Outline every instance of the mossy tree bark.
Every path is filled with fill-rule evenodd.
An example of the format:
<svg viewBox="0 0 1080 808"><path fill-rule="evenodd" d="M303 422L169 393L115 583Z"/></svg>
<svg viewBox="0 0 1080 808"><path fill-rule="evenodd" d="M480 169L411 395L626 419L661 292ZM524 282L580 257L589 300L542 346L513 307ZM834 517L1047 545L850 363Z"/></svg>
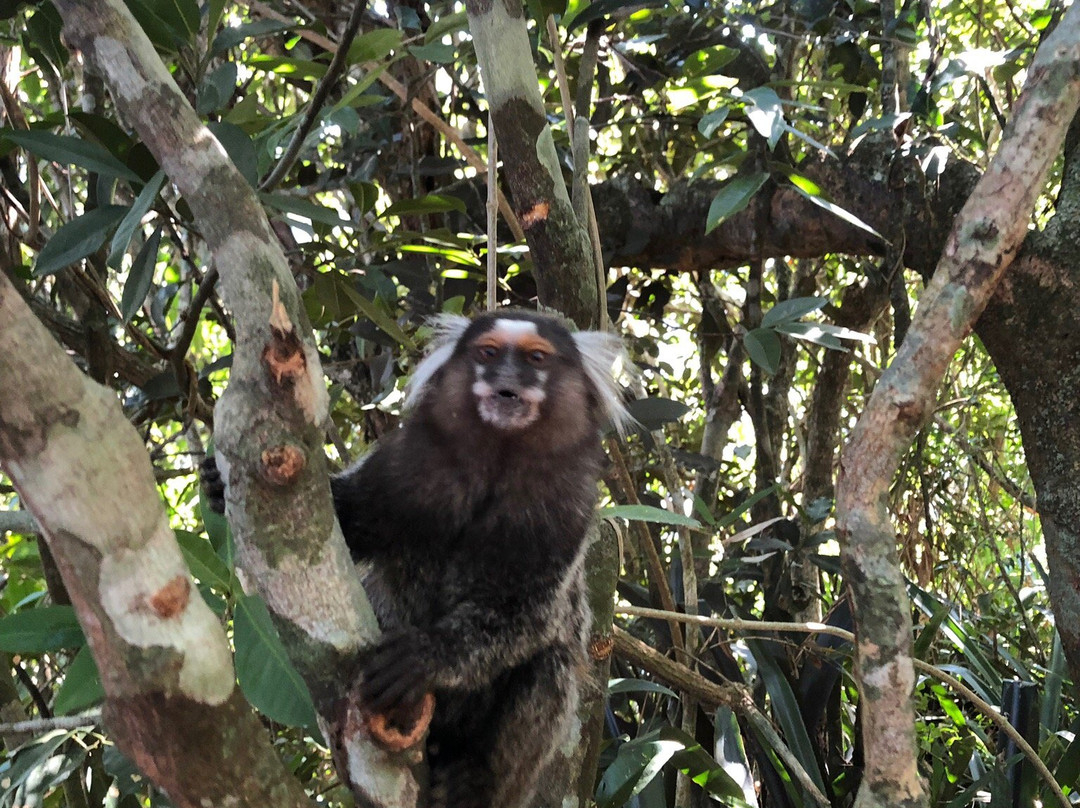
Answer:
<svg viewBox="0 0 1080 808"><path fill-rule="evenodd" d="M335 519L322 446L329 404L322 370L299 294L278 243L251 188L181 94L141 28L120 0L57 1L66 40L104 79L121 115L137 132L189 204L221 276L222 294L234 317L237 336L229 387L216 408L218 458L228 486L228 514L238 549L237 560L247 582L264 598L297 668L308 683L343 777L363 801L377 805L413 806L418 785L404 758L388 756L366 738L356 705L348 699L350 663L361 648L373 642L378 630Z"/></svg>
<svg viewBox="0 0 1080 808"><path fill-rule="evenodd" d="M525 12L521 0L467 0L466 8L484 88L502 158L502 170L512 196L514 209L525 231L541 305L559 310L584 329L600 323L600 307L604 291L598 288L592 253L584 224L577 219L563 177L540 91L527 29Z"/></svg>

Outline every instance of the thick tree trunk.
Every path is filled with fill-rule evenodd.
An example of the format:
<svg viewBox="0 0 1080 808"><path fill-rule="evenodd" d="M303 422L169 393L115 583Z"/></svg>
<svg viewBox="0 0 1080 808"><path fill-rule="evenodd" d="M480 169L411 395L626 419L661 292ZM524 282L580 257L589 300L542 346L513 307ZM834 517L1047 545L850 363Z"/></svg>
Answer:
<svg viewBox="0 0 1080 808"><path fill-rule="evenodd" d="M40 324L4 274L0 273L0 455L3 467L38 520L96 659L106 695L105 721L116 742L178 806L196 808L207 805L308 806L304 790L280 762L262 726L236 687L230 651L223 629L196 590L162 508L147 451L111 392L88 379Z"/></svg>

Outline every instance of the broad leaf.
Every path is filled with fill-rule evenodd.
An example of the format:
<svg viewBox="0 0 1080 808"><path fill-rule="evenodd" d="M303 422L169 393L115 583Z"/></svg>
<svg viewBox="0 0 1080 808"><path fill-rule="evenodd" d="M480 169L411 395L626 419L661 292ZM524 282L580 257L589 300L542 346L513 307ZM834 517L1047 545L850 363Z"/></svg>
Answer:
<svg viewBox="0 0 1080 808"><path fill-rule="evenodd" d="M212 55L218 55L240 44L250 37L262 37L288 30L295 27L296 23L289 21L281 21L269 19L262 19L223 29L215 38L211 48Z"/></svg>
<svg viewBox="0 0 1080 808"><path fill-rule="evenodd" d="M447 195L431 194L415 199L403 199L391 204L379 214L379 218L390 215L414 215L447 212L452 211L465 212L465 205L459 198Z"/></svg>
<svg viewBox="0 0 1080 808"><path fill-rule="evenodd" d="M129 322L145 301L153 282L162 231L160 225L142 246L132 263L127 281L125 284L120 307L121 315L125 323Z"/></svg>
<svg viewBox="0 0 1080 808"><path fill-rule="evenodd" d="M273 721L290 726L314 727L317 723L314 707L308 688L289 659L264 603L260 598L241 594L235 601L234 626L235 660L238 682L245 696L254 707Z"/></svg>
<svg viewBox="0 0 1080 808"><path fill-rule="evenodd" d="M54 713L61 715L68 715L80 712L104 700L104 692L97 667L88 645L78 651L65 673L64 680L53 704Z"/></svg>
<svg viewBox="0 0 1080 808"><path fill-rule="evenodd" d="M762 86L748 91L744 94L743 98L750 102L747 106L746 111L747 116L754 127L768 142L770 149L775 147L786 126L781 101L774 89Z"/></svg>
<svg viewBox="0 0 1080 808"><path fill-rule="evenodd" d="M829 302L826 297L804 297L800 298L793 298L779 302L762 316L761 327L768 328L783 323L793 322L810 313L819 310Z"/></svg>
<svg viewBox="0 0 1080 808"><path fill-rule="evenodd" d="M194 532L183 530L176 530L175 535L189 569L195 578L204 583L227 592L232 588L234 580L233 573L217 554L213 546L209 540Z"/></svg>
<svg viewBox="0 0 1080 808"><path fill-rule="evenodd" d="M140 182L139 176L121 162L107 150L98 144L75 137L39 130L17 131L3 130L3 138L24 148L40 158L66 165L76 165L89 171L135 182Z"/></svg>
<svg viewBox="0 0 1080 808"><path fill-rule="evenodd" d="M854 226L878 238L887 243L888 241L885 237L871 226L850 212L820 196L810 193L796 185L795 190L809 201Z"/></svg>
<svg viewBox="0 0 1080 808"><path fill-rule="evenodd" d="M625 678L617 678L609 680L608 689L609 695L614 694L639 692L664 694L671 697L678 698L678 693L660 684L646 680Z"/></svg>
<svg viewBox="0 0 1080 808"><path fill-rule="evenodd" d="M85 638L71 605L53 605L23 610L0 618L0 651L10 653L43 653L68 648L78 648L85 644Z"/></svg>
<svg viewBox="0 0 1080 808"><path fill-rule="evenodd" d="M773 707L772 715L783 731L784 738L793 754L822 793L827 793L810 738L803 720L799 706L791 685L769 650L769 646L765 641L746 639L747 644L757 663L758 672L764 683Z"/></svg>
<svg viewBox="0 0 1080 808"><path fill-rule="evenodd" d="M627 409L632 418L649 431L658 429L666 423L678 421L691 410L685 403L659 397L651 396L646 398L632 400L627 405Z"/></svg>
<svg viewBox="0 0 1080 808"><path fill-rule="evenodd" d="M119 268L123 256L137 227L141 224L143 217L148 213L164 183L165 175L163 171L158 171L144 186L118 226L111 241L108 262L109 267Z"/></svg>
<svg viewBox="0 0 1080 808"><path fill-rule="evenodd" d="M127 211L128 207L111 205L92 210L62 225L40 251L33 275L40 277L52 274L100 249L111 231L123 218Z"/></svg>
<svg viewBox="0 0 1080 808"><path fill-rule="evenodd" d="M744 345L751 360L769 374L775 374L779 366L781 355L781 346L779 338L773 330L765 328L756 328L746 334L743 339Z"/></svg>
<svg viewBox="0 0 1080 808"><path fill-rule="evenodd" d="M633 521L640 521L697 528L701 528L702 524L698 520L653 506L643 505L617 505L600 509L599 514L601 518L617 517Z"/></svg>
<svg viewBox="0 0 1080 808"><path fill-rule="evenodd" d="M727 182L716 195L712 201L708 212L705 233L709 233L727 219L746 208L754 196L761 188L769 178L768 172L757 171L751 173L738 175Z"/></svg>
<svg viewBox="0 0 1080 808"><path fill-rule="evenodd" d="M355 39L349 49L348 58L350 63L378 61L388 56L395 50L401 47L402 41L402 34L399 30L392 28L381 28L362 34Z"/></svg>

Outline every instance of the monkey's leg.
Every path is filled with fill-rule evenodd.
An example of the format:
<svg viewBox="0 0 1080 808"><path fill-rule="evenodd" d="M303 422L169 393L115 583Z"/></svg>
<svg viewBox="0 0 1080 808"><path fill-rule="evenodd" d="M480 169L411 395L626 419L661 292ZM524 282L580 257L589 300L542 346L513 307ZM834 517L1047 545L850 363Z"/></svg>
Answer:
<svg viewBox="0 0 1080 808"><path fill-rule="evenodd" d="M517 670L498 713L490 755L490 768L495 782L491 808L524 808L532 804L537 783L556 750L569 741L579 701L577 684L580 674L571 661L573 655L556 649L547 649Z"/></svg>

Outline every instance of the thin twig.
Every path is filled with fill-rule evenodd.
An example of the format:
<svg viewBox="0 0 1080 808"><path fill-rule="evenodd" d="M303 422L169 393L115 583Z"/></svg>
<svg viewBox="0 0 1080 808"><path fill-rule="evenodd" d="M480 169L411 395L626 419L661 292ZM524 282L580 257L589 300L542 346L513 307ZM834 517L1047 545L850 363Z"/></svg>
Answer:
<svg viewBox="0 0 1080 808"><path fill-rule="evenodd" d="M615 653L648 671L674 688L691 695L707 709L726 706L746 718L763 737L767 745L783 762L789 773L818 804L827 808L830 804L798 760L776 731L767 717L761 713L744 686L733 683L717 684L673 660L669 659L619 627L614 626Z"/></svg>
<svg viewBox="0 0 1080 808"><path fill-rule="evenodd" d="M830 635L843 639L854 645L856 636L850 631L819 623L791 623L779 621L755 621L736 618L717 618L668 612L640 607L616 605L615 614L653 618L724 629L737 633L775 632L780 631ZM1010 723L1004 715L956 678L930 664L918 659L913 659L915 669L951 687L968 701L1003 733L1013 740L1057 798L1063 808L1071 808L1071 804L1061 789L1053 775L1039 757L1038 753Z"/></svg>
<svg viewBox="0 0 1080 808"><path fill-rule="evenodd" d="M63 716L6 723L0 723L0 735L15 734L27 734L38 735L55 730L71 730L86 727L90 727L100 724L102 716L99 709L74 716Z"/></svg>
<svg viewBox="0 0 1080 808"><path fill-rule="evenodd" d="M337 46L327 72L322 78L310 100L303 119L295 132L284 154L270 174L262 182L259 187L259 191L268 191L277 185L290 169L295 161L322 108L326 101L330 91L336 84L346 65L349 50L359 28L362 16L367 4L365 0L355 0L355 5L344 32Z"/></svg>
<svg viewBox="0 0 1080 808"><path fill-rule="evenodd" d="M652 540L652 536L643 522L632 520L629 528L636 532L638 543L646 556L650 580L656 588L665 613L675 614L675 604L663 566ZM617 441L613 439L608 442L609 453L614 463L614 470L627 502L632 505L640 504L625 458ZM680 652L685 649L682 630L677 620L668 619L673 646Z"/></svg>
<svg viewBox="0 0 1080 808"><path fill-rule="evenodd" d="M487 125L488 147L487 180L487 288L486 304L488 311L494 311L497 303L498 195L498 150L492 115L489 110Z"/></svg>
<svg viewBox="0 0 1080 808"><path fill-rule="evenodd" d="M454 144L465 159L478 172L483 173L486 169L485 161L464 139L459 132L417 98L409 98L409 94L405 85L382 70L376 79L397 96L402 103L409 104L414 111L447 139ZM499 205L500 211L517 241L524 242L525 238L520 222L500 190L499 195ZM278 12L264 2L251 2L248 7L259 16L284 22L294 22L291 18ZM305 28L298 32L300 37L320 46L330 52L336 52L337 46L333 41L315 31ZM364 67L369 70L380 70L381 66L367 62Z"/></svg>

